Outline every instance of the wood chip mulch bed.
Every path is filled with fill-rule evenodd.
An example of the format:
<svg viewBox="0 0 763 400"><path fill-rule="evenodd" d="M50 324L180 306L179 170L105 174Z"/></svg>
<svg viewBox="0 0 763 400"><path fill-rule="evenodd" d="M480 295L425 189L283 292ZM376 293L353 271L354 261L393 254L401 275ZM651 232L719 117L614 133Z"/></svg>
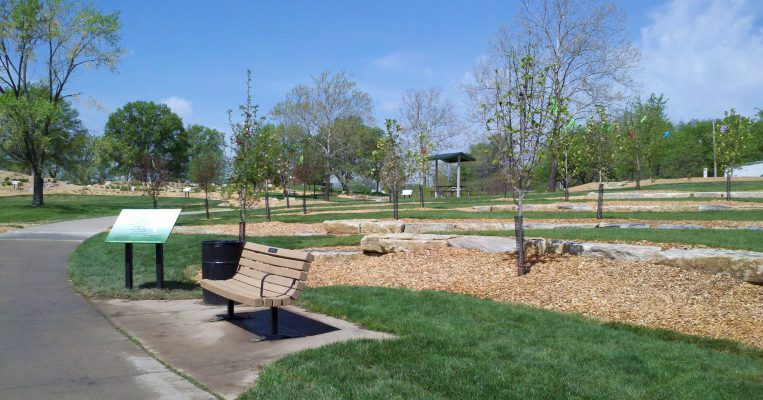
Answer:
<svg viewBox="0 0 763 400"><path fill-rule="evenodd" d="M757 286L726 276L708 274L638 261L608 260L569 256L546 257L535 264L529 274L521 277L516 275L514 255L492 254L474 250L447 248L436 250L423 250L379 256L356 256L334 260L316 260L311 269L308 282L309 286L350 285L399 287L417 290L442 290L505 302L516 302L553 310L580 314L604 321L616 321L671 330L689 334L736 340L751 346L763 348L763 286Z"/></svg>

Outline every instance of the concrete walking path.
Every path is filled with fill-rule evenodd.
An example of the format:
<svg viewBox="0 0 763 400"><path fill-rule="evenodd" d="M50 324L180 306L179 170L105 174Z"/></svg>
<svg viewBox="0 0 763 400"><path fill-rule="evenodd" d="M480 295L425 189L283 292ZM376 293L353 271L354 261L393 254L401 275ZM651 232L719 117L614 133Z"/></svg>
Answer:
<svg viewBox="0 0 763 400"><path fill-rule="evenodd" d="M82 240L107 228L115 221L117 217L107 217L34 226L0 235L0 398L57 399L209 399L214 397L163 366L121 333L80 295L76 294L68 280L66 269L69 255Z"/></svg>

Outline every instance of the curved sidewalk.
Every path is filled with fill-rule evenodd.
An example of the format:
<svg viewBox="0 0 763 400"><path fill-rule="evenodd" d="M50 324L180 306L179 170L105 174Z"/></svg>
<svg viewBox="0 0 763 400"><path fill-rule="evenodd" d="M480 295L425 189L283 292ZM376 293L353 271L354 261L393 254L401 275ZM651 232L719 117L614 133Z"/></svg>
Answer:
<svg viewBox="0 0 763 400"><path fill-rule="evenodd" d="M43 225L0 234L0 398L70 399L211 399L212 395L199 389L183 378L167 369L121 333L82 297L74 292L66 273L68 257L80 242L112 225L116 216Z"/></svg>

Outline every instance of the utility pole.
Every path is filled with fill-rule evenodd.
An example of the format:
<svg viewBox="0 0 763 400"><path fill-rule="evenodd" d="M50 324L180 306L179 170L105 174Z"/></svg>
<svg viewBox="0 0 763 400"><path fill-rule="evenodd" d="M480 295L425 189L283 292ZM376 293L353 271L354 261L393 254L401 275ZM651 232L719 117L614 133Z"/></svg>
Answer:
<svg viewBox="0 0 763 400"><path fill-rule="evenodd" d="M714 177L717 177L717 157L716 146L715 125L715 118L713 121L712 129L713 128L712 132L713 144L713 148L714 168Z"/></svg>

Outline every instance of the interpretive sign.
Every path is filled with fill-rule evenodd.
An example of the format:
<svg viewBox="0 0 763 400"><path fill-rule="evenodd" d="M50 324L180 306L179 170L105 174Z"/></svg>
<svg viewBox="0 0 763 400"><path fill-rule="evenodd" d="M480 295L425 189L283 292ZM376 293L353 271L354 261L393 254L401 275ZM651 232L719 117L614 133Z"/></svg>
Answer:
<svg viewBox="0 0 763 400"><path fill-rule="evenodd" d="M125 243L151 243L162 244L166 242L181 211L180 209L123 209L106 239L106 242Z"/></svg>

